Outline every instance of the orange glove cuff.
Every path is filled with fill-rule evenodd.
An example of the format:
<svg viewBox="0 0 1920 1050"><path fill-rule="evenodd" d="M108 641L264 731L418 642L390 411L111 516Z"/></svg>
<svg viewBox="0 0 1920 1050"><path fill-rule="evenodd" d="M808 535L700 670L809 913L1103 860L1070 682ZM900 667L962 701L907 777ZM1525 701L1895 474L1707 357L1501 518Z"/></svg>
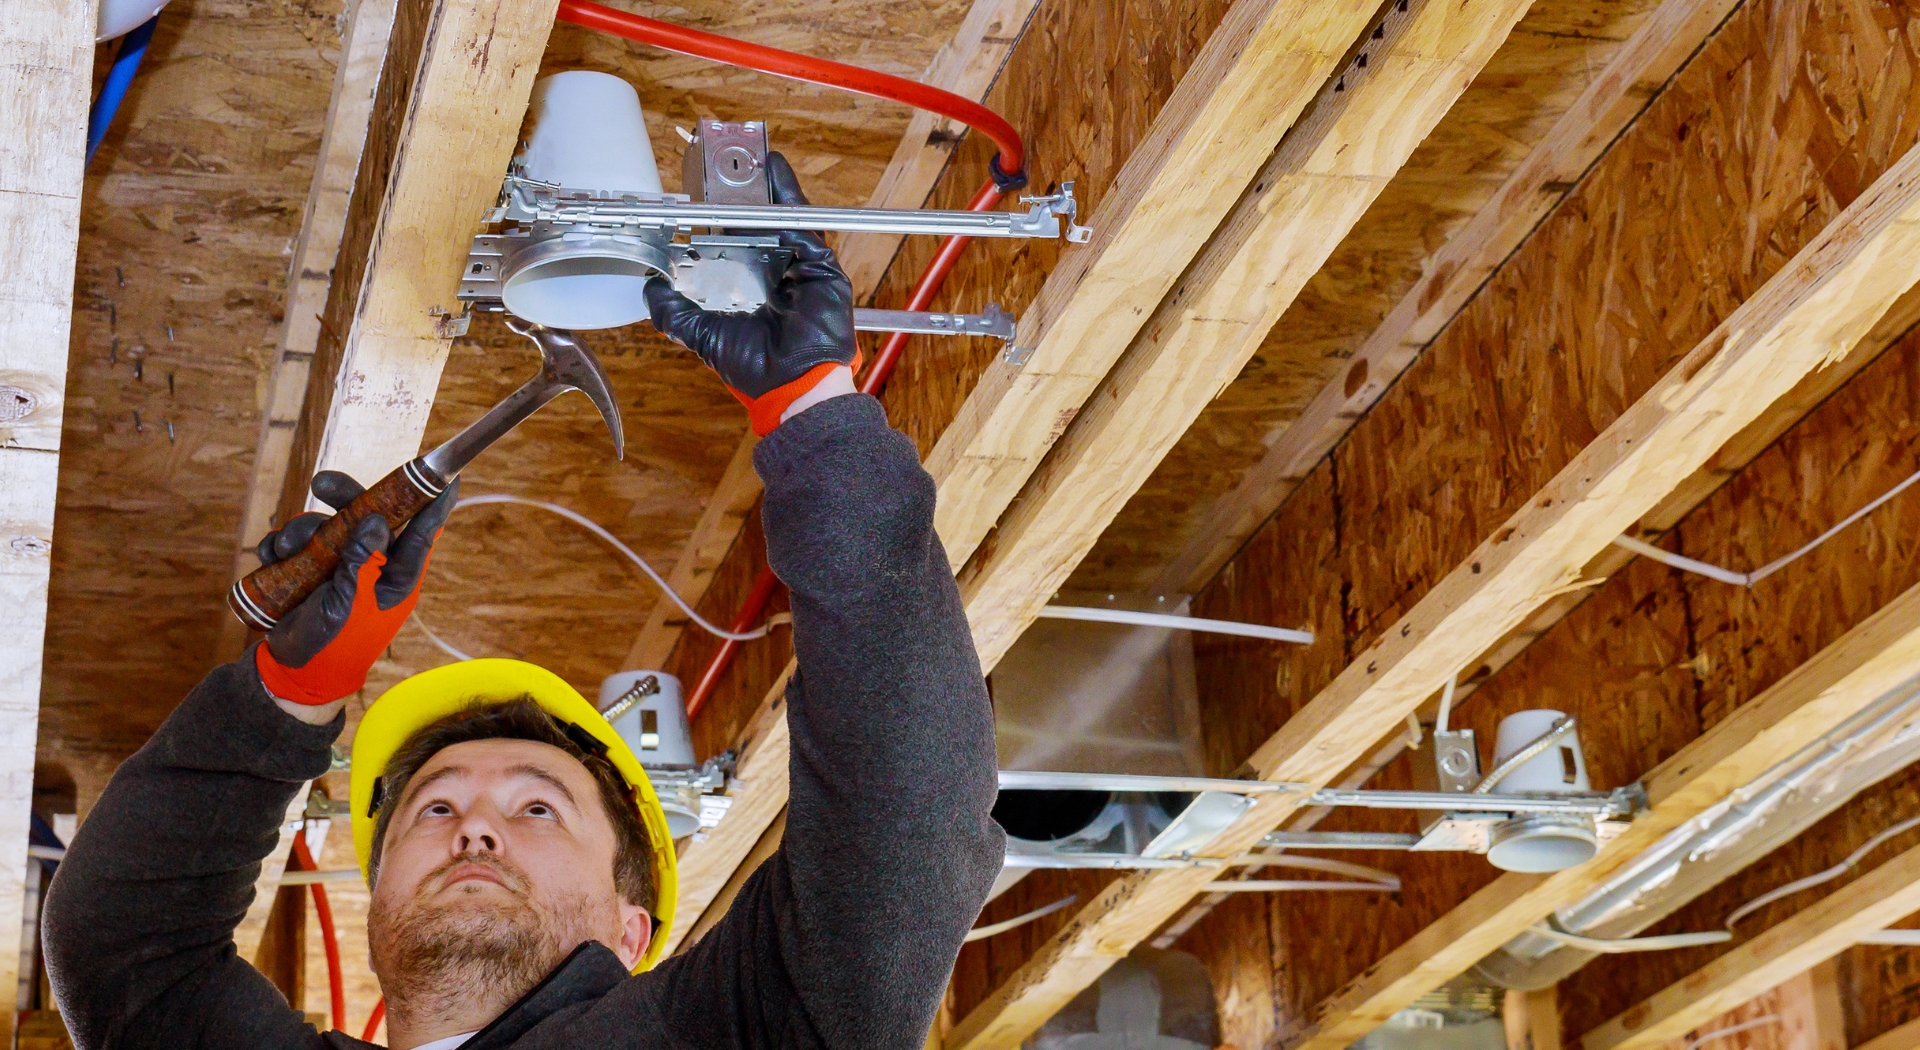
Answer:
<svg viewBox="0 0 1920 1050"><path fill-rule="evenodd" d="M279 662L264 642L255 649L255 664L263 684L273 696L303 705L320 706L342 699L362 689L372 665L389 646L418 601L419 587L391 609L381 610L374 590L387 555L376 550L357 573L354 603L338 635L301 667L289 667Z"/></svg>
<svg viewBox="0 0 1920 1050"><path fill-rule="evenodd" d="M758 437L765 437L779 426L782 416L792 404L814 388L840 364L836 362L825 362L813 367L801 376L757 398L751 398L730 387L728 389L748 410L753 431ZM857 350L851 368L856 374L862 365L864 354Z"/></svg>

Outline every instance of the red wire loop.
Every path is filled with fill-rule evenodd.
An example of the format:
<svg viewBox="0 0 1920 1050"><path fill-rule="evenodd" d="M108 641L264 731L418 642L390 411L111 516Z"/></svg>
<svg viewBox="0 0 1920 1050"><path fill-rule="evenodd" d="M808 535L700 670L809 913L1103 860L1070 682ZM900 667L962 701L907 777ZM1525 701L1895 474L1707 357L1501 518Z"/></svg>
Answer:
<svg viewBox="0 0 1920 1050"><path fill-rule="evenodd" d="M372 1042L386 1013L386 1006L384 996L376 1002L361 1036L363 1042Z"/></svg>
<svg viewBox="0 0 1920 1050"><path fill-rule="evenodd" d="M317 882L310 885L317 918L320 926L328 969L329 987L334 1028L345 1031L347 1023L341 959L332 912L324 886ZM293 845L294 860L298 870L317 871L317 866L307 847L304 828L294 836Z"/></svg>
<svg viewBox="0 0 1920 1050"><path fill-rule="evenodd" d="M1025 169L1024 145L1018 133L1008 121L981 103L927 84L842 63L737 40L625 12L586 0L560 0L556 19L672 51L897 102L934 112L972 127L994 141L1001 154L1000 168L1009 175L1020 175Z"/></svg>

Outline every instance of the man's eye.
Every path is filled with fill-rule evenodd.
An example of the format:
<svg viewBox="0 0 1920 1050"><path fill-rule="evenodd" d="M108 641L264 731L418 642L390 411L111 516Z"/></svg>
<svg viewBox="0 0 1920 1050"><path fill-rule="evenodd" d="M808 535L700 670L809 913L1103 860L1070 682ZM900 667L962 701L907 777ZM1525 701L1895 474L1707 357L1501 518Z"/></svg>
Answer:
<svg viewBox="0 0 1920 1050"><path fill-rule="evenodd" d="M530 816L544 818L555 817L556 813L548 804L535 802L526 807L525 813Z"/></svg>
<svg viewBox="0 0 1920 1050"><path fill-rule="evenodd" d="M454 815L451 806L443 802L436 802L428 805L422 811L422 816L441 817Z"/></svg>

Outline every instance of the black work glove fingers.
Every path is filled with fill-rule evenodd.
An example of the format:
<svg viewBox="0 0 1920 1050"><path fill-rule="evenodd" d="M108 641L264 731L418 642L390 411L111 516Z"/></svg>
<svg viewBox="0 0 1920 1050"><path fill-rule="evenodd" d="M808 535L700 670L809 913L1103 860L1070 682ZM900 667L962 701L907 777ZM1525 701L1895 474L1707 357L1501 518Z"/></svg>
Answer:
<svg viewBox="0 0 1920 1050"><path fill-rule="evenodd" d="M337 511L344 509L365 491L364 487L342 471L324 470L317 473L310 482L310 490L314 496Z"/></svg>
<svg viewBox="0 0 1920 1050"><path fill-rule="evenodd" d="M443 493L414 516L387 548L388 558L375 588L377 606L384 611L395 607L417 588L433 546L458 497L459 481L457 477Z"/></svg>
<svg viewBox="0 0 1920 1050"><path fill-rule="evenodd" d="M291 557L307 546L315 533L332 516L317 512L308 512L296 516L280 528L270 532L260 540L255 549L256 555L263 565L270 565Z"/></svg>
<svg viewBox="0 0 1920 1050"><path fill-rule="evenodd" d="M784 156L776 151L770 151L767 160L771 202L776 205L793 205L804 206L810 203L799 184L797 176ZM794 253L796 265L825 262L838 269L834 253L816 232L783 230L776 233L782 246Z"/></svg>
<svg viewBox="0 0 1920 1050"><path fill-rule="evenodd" d="M350 616L357 591L359 573L375 552L386 550L391 538L390 530L382 516L372 514L358 524L341 550L341 559L333 575L268 633L267 643L274 658L287 667L302 668L338 635Z"/></svg>

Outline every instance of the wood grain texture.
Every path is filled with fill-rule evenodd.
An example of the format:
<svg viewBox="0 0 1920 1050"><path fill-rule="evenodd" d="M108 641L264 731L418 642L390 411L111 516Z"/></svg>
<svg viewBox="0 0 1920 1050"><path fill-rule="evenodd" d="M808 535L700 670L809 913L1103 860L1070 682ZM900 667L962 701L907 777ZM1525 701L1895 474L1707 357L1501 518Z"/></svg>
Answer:
<svg viewBox="0 0 1920 1050"><path fill-rule="evenodd" d="M1920 846L1891 858L1857 880L1799 912L1580 1039L1585 1050L1610 1050L1646 1046L1684 1034L1689 1028L1731 1008L1794 975L1830 959L1851 946L1860 934L1884 928L1920 909Z"/></svg>
<svg viewBox="0 0 1920 1050"><path fill-rule="evenodd" d="M1788 394L1804 375L1848 353L1917 275L1883 270L1914 234L1914 173L1920 158L1909 152L1835 221L1819 232L1795 258L1635 401L1449 574L1397 618L1305 707L1300 709L1252 756L1251 771L1273 779L1321 784L1331 781L1437 689L1444 678L1471 667L1482 652L1549 598L1583 582L1580 569L1606 544L1688 477L1775 400ZM1257 805L1244 822L1270 827L1288 814L1286 804ZM1044 952L1022 976L1038 977L1048 960ZM1871 271L1887 278L1872 288L1859 283ZM1078 921L1090 925L1103 916L1096 910L1083 912ZM1048 947L1067 950L1064 938Z"/></svg>
<svg viewBox="0 0 1920 1050"><path fill-rule="evenodd" d="M1371 17L1375 5L1349 2L1325 4L1238 0L1211 35L1104 196L1091 204L1092 242L1062 252L1036 298L1021 313L1019 342L1034 354L1019 367L998 359L987 368L926 459L940 490L936 526L955 568L964 563L1211 233Z"/></svg>
<svg viewBox="0 0 1920 1050"><path fill-rule="evenodd" d="M1362 38L1358 51L1321 89L1208 241L1023 487L986 546L979 549L960 576L983 665L991 667L1033 619L1205 405L1238 373L1285 308L1498 48L1528 5L1527 0L1492 0L1486 3L1416 3L1389 10Z"/></svg>
<svg viewBox="0 0 1920 1050"><path fill-rule="evenodd" d="M314 172L287 276L284 319L267 378L267 387L253 463L235 543L234 575L237 579L259 565L253 547L274 526L294 436L320 331L321 320L363 147L397 0L352 0L350 26L344 38ZM238 619L222 615L219 653L223 660L237 656L249 640L246 628Z"/></svg>
<svg viewBox="0 0 1920 1050"><path fill-rule="evenodd" d="M1534 991L1509 990L1504 994L1501 1012L1508 1050L1558 1050L1562 1043L1557 998L1553 987Z"/></svg>
<svg viewBox="0 0 1920 1050"><path fill-rule="evenodd" d="M83 0L10 12L0 30L0 125L12 130L0 154L0 628L0 859L0 989L15 988L21 949L29 816L32 797L61 441L61 423L72 316L96 5ZM10 1008L0 1020L0 1039L12 1039L17 1014Z"/></svg>
<svg viewBox="0 0 1920 1050"><path fill-rule="evenodd" d="M1420 264L1421 275L1348 360L1339 375L1326 384L1233 490L1218 497L1197 530L1163 570L1152 589L1164 593L1194 593L1201 589L1431 341L1548 214L1740 0L1669 0L1656 9L1471 220Z"/></svg>

